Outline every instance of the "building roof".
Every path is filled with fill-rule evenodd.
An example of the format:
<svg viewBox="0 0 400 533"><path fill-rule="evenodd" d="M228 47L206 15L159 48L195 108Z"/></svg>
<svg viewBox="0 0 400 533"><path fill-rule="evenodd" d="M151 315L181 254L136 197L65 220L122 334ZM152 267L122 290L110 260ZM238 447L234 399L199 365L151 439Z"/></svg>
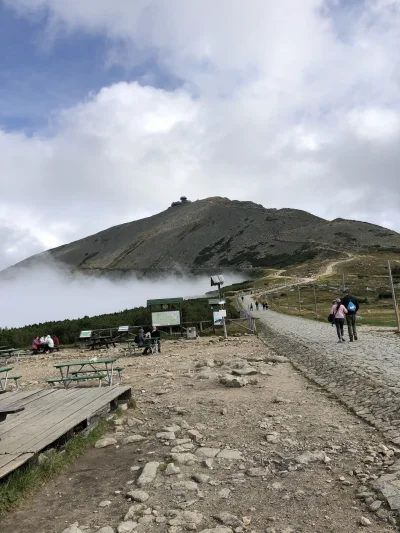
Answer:
<svg viewBox="0 0 400 533"><path fill-rule="evenodd" d="M152 306L167 304L179 304L183 302L185 300L182 298L169 298L165 299L161 299L147 300L147 307Z"/></svg>

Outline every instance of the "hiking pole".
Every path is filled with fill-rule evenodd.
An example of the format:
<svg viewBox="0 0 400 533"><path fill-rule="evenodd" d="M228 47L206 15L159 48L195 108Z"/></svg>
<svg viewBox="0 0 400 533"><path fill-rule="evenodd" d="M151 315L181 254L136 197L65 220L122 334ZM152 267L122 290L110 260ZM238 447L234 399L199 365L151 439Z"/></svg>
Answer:
<svg viewBox="0 0 400 533"><path fill-rule="evenodd" d="M397 323L397 331L400 332L400 322L399 313L397 305L395 290L393 282L393 280L391 268L390 261L388 261L388 265L389 275L391 286L392 295L393 303L396 315Z"/></svg>

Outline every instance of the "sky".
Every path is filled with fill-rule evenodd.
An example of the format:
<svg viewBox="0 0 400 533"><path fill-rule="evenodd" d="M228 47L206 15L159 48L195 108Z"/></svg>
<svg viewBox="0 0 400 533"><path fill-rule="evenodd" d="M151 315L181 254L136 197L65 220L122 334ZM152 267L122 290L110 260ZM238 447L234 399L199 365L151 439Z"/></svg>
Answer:
<svg viewBox="0 0 400 533"><path fill-rule="evenodd" d="M40 251L73 241L114 225L156 214L183 195L192 200L213 196L255 201L269 208L301 208L328 219L340 217L365 220L400 231L400 149L400 64L398 56L400 41L400 0L189 0L0 0L0 270Z"/></svg>

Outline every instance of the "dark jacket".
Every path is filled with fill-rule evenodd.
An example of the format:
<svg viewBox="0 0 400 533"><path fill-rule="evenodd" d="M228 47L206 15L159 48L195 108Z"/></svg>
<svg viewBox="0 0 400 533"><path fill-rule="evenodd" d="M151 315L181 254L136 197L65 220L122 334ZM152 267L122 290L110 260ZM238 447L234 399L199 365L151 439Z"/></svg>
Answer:
<svg viewBox="0 0 400 533"><path fill-rule="evenodd" d="M160 339L160 332L157 328L156 330L151 332L151 338L156 338Z"/></svg>
<svg viewBox="0 0 400 533"><path fill-rule="evenodd" d="M352 311L348 310L348 315L349 314L355 314L359 309L359 305L358 301L356 297L350 295L346 295L341 301L342 304L348 309L348 306L350 302L354 302L353 303L356 307L356 311Z"/></svg>

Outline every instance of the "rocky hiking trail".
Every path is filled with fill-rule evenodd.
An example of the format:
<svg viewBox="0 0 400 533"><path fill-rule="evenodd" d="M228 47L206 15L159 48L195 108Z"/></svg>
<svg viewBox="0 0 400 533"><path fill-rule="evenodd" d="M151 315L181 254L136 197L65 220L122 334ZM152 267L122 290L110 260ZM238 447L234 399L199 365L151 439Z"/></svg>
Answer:
<svg viewBox="0 0 400 533"><path fill-rule="evenodd" d="M114 419L114 430L83 456L63 475L43 487L17 510L1 520L1 533L111 533L146 532L175 533L190 531L206 533L262 533L335 532L348 533L364 529L377 533L395 531L395 515L380 492L371 487L384 473L395 471L400 452L396 445L389 445L378 431L361 420L320 388L306 380L287 360L252 335L235 338L164 342L162 354L124 358L127 374L125 382L132 383L138 408L124 411L124 417ZM28 364L20 372L31 375Z"/></svg>

